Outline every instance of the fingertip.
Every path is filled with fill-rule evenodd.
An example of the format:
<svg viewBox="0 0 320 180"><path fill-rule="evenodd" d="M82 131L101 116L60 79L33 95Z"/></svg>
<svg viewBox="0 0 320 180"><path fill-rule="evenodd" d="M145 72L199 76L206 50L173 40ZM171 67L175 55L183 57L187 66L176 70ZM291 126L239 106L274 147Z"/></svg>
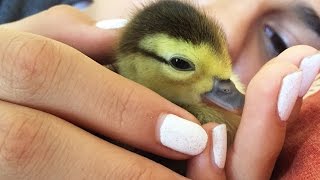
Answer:
<svg viewBox="0 0 320 180"><path fill-rule="evenodd" d="M301 71L297 71L288 75L283 78L281 87L279 92L277 106L280 119L280 120L284 121L288 120L289 117L298 98L300 88L302 79L302 73Z"/></svg>
<svg viewBox="0 0 320 180"><path fill-rule="evenodd" d="M204 151L199 155L194 157L188 161L187 172L187 177L194 179L225 179L224 167L226 156L226 126L223 124L220 125L215 123L209 123L202 126L206 131L208 135L208 142L206 147Z"/></svg>
<svg viewBox="0 0 320 180"><path fill-rule="evenodd" d="M116 46L119 32L115 27L120 27L121 23L116 21L111 21L114 23L109 23L110 29L101 29L96 26L97 22L92 18L83 12L69 5L57 5L47 10L24 19L15 23L15 27L21 30L44 36L64 43L80 51L91 58L100 63L105 64L113 62L114 51ZM122 25L125 24L123 19ZM56 30L58 26L59 31ZM101 23L105 25L107 23Z"/></svg>
<svg viewBox="0 0 320 180"><path fill-rule="evenodd" d="M118 29L123 28L128 22L128 20L126 19L109 19L107 20L101 20L99 21L94 25L98 28L107 30Z"/></svg>
<svg viewBox="0 0 320 180"><path fill-rule="evenodd" d="M293 46L287 49L277 56L276 59L281 60L292 62L297 65L298 65L303 58L307 56L309 56L318 52L319 51L315 48L307 45L295 45L297 46Z"/></svg>
<svg viewBox="0 0 320 180"><path fill-rule="evenodd" d="M320 53L318 52L314 55L306 57L301 61L300 65L300 69L301 69L303 74L302 77L302 82L299 94L299 97L303 97L307 93L319 72L320 68Z"/></svg>
<svg viewBox="0 0 320 180"><path fill-rule="evenodd" d="M212 155L212 160L215 164L215 165L221 169L223 169L225 165L226 160L227 146L227 131L225 123L217 126L212 129L212 149L213 149L211 153Z"/></svg>
<svg viewBox="0 0 320 180"><path fill-rule="evenodd" d="M161 115L158 121L158 126L156 129L157 135L161 144L176 151L192 156L200 154L205 148L208 140L208 137L204 129L199 125L191 121L186 120L178 116L171 114L164 114L166 115Z"/></svg>

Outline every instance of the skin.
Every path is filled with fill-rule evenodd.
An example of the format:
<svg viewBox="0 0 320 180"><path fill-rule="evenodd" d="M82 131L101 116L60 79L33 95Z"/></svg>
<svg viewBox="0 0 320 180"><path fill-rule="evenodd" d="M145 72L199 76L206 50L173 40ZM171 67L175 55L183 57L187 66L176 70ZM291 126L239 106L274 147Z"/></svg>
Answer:
<svg viewBox="0 0 320 180"><path fill-rule="evenodd" d="M276 112L277 98L283 77L298 70L299 64L302 58L317 53L317 50L308 46L300 46L291 48L275 58L265 58L265 51L259 48L262 43L259 39L256 25L261 13L272 7L286 8L284 1L257 1L256 6L252 6L252 1L230 1L218 0L210 2L200 1L210 10L218 16L226 32L235 70L239 73L242 81L248 84L246 102L241 123L233 146L228 151L226 169L220 169L211 162L210 152L211 137L209 131L217 124L207 124L202 127L209 133L208 146L202 154L192 157L173 151L161 145L154 136L157 119L161 113L172 113L198 123L192 115L162 98L153 92L122 77L102 67L91 59L105 63L112 62L112 46L117 42L118 30L98 30L94 25L96 20L129 16L116 8L125 9L131 6L130 1L109 1L97 0L88 13L91 17L71 8L64 6L57 7L24 20L2 26L10 29L0 29L0 52L1 56L0 63L1 68L0 77L0 179L43 179L49 177L53 179L149 179L159 178L168 179L184 179L172 171L149 160L104 141L76 126L81 127L156 154L173 159L190 159L187 176L194 179L206 179L210 178L223 179L269 179L275 161L281 149L284 140L287 123L281 122ZM228 12L247 13L243 20L235 21ZM299 112L302 99L298 99L292 117ZM320 12L319 1L308 1ZM149 122L143 121L146 116L151 117ZM98 8L95 14L91 14L93 8ZM248 37L249 30L255 32ZM103 8L101 14L98 7ZM260 102L258 110L256 102ZM286 0L287 4L294 1ZM309 36L312 32L303 34ZM288 119L289 125L293 119ZM59 40L63 44L51 39ZM265 83L269 88L265 90ZM118 102L116 106L111 102ZM260 68L269 59L268 63ZM303 45L309 43L302 41ZM226 6L230 11L225 10Z"/></svg>

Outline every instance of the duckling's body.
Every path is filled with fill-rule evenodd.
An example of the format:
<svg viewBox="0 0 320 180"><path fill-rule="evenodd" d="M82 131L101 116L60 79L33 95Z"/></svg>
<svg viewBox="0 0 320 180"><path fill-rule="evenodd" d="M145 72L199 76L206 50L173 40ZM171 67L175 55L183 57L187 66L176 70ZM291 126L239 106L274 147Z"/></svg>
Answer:
<svg viewBox="0 0 320 180"><path fill-rule="evenodd" d="M206 15L191 5L180 1L168 0L153 3L145 7L141 11L137 13L125 28L122 35L117 52L117 60L114 65L118 73L151 89L172 102L184 108L196 116L202 123L211 122L223 123L227 124L228 129L233 135L238 125L241 117L229 111L238 111L243 107L244 96L239 92L234 84L231 80L234 76L232 73L232 65L225 40L223 31L214 21L209 19Z"/></svg>

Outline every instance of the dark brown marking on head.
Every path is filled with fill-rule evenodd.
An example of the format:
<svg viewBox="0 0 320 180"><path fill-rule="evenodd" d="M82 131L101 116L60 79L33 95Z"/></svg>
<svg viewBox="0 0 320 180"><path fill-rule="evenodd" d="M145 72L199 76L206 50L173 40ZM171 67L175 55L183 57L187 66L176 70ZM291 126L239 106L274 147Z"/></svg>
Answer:
<svg viewBox="0 0 320 180"><path fill-rule="evenodd" d="M153 52L151 52L149 51L138 47L137 50L137 51L145 56L151 57L152 58L162 63L168 64L168 62L162 57L158 55Z"/></svg>
<svg viewBox="0 0 320 180"><path fill-rule="evenodd" d="M224 34L220 26L213 20L207 17L204 13L193 6L187 3L175 0L160 0L160 1L152 3L146 6L134 16L125 29L119 45L119 53L130 53L139 51L138 44L145 36L159 33L163 33L175 38L184 40L198 46L201 43L206 43L212 46L212 50L219 54L225 50L226 44L224 37Z"/></svg>

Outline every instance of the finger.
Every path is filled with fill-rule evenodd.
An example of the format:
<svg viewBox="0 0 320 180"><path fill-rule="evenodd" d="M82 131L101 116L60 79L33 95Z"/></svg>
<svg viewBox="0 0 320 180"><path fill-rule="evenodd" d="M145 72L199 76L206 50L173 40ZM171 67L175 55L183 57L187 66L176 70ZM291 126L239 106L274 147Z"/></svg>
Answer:
<svg viewBox="0 0 320 180"><path fill-rule="evenodd" d="M49 10L41 12L35 15L26 18L22 20L4 25L2 25L3 27L12 28L17 30L24 31L48 37L64 43L69 45L79 50L85 54L101 63L110 63L113 59L114 45L115 47L119 31L117 28L103 29L95 27L96 22L88 16L82 12L70 6L64 5L60 5L50 8ZM56 30L58 26L59 30Z"/></svg>
<svg viewBox="0 0 320 180"><path fill-rule="evenodd" d="M227 177L233 179L236 177L242 179L266 179L270 178L271 172L277 157L282 147L285 138L286 124L290 114L294 114L291 109L295 111L300 110L301 100L298 96L302 83L302 77L303 73L299 69L299 59L302 60L302 57L306 57L314 54L314 49L310 48L296 47L288 50L276 58L272 60L261 69L249 84L246 95L246 101L240 125L235 138L235 142L229 150L227 165ZM291 52L300 51L299 56L295 56L296 59L291 59Z"/></svg>
<svg viewBox="0 0 320 180"><path fill-rule="evenodd" d="M226 126L223 124L219 125L214 123L204 124L203 126L207 133L209 138L207 146L205 150L200 154L188 160L187 177L198 180L205 179L203 180L210 179L226 179L224 168L226 158L227 146L227 135Z"/></svg>
<svg viewBox="0 0 320 180"><path fill-rule="evenodd" d="M301 70L302 70L303 75L301 89L299 92L299 97L301 97L306 94L306 93L310 88L318 73L319 73L320 65L320 52L316 49L312 47L304 45L299 45L291 48L281 53L277 59L286 61L291 63L297 66ZM301 53L301 49L303 49L309 53L305 54ZM268 63L275 63L275 61L271 61Z"/></svg>
<svg viewBox="0 0 320 180"><path fill-rule="evenodd" d="M0 179L100 179L154 179L158 178L162 179L185 179L168 169L149 160L122 149L103 141L76 127L52 115L24 107L0 101Z"/></svg>
<svg viewBox="0 0 320 180"><path fill-rule="evenodd" d="M3 41L0 45L0 53L3 57L0 61L0 83L0 99L42 110L69 120L73 123L82 127L104 135L115 140L134 146L141 149L171 158L184 159L202 152L207 142L207 135L194 116L148 89L124 78L112 72L71 48L63 44L34 35L0 30L0 37Z"/></svg>

